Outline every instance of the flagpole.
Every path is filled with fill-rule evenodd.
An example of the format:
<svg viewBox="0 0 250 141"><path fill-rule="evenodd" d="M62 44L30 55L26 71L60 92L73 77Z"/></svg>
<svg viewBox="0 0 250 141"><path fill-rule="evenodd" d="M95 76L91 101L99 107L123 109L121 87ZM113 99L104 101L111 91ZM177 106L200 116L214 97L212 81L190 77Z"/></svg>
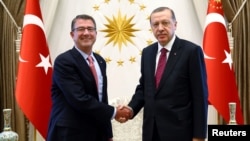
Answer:
<svg viewBox="0 0 250 141"><path fill-rule="evenodd" d="M35 128L33 128L34 130L33 131L34 133L33 134L34 136L33 141L36 141L36 132L37 132Z"/></svg>

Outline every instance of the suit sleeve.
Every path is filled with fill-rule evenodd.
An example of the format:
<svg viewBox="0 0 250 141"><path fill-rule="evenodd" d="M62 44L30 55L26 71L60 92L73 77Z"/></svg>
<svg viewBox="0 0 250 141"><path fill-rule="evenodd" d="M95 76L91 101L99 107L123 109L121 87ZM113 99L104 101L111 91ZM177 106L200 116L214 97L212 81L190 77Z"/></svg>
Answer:
<svg viewBox="0 0 250 141"><path fill-rule="evenodd" d="M207 118L208 100L208 96L207 79L206 68L205 64L204 57L201 47L197 47L193 52L191 56L190 63L190 71L188 72L192 72L190 77L191 83L192 96L193 106L193 132L193 136L196 137L200 138L204 138L206 137L207 123Z"/></svg>

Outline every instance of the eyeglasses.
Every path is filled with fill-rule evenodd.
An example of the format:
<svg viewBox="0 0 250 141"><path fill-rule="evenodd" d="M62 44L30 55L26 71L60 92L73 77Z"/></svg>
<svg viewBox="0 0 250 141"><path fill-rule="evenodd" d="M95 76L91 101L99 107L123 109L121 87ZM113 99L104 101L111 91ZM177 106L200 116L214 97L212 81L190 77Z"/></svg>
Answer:
<svg viewBox="0 0 250 141"><path fill-rule="evenodd" d="M71 31L84 32L86 30L89 32L93 32L97 29L94 27L78 27L76 28L75 28Z"/></svg>

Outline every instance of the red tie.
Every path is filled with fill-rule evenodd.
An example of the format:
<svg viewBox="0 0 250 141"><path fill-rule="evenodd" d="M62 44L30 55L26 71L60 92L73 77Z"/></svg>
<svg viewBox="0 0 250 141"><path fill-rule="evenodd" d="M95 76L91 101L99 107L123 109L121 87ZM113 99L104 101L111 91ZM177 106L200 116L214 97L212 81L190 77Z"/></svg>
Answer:
<svg viewBox="0 0 250 141"><path fill-rule="evenodd" d="M167 59L166 61L166 54L168 50L164 48L161 49L161 54L159 59L157 68L155 76L156 88L158 88L162 75L166 64Z"/></svg>
<svg viewBox="0 0 250 141"><path fill-rule="evenodd" d="M93 58L90 56L89 55L87 59L89 62L89 66L92 72L92 73L94 76L96 83L97 89L98 87L98 79L96 70L93 62Z"/></svg>

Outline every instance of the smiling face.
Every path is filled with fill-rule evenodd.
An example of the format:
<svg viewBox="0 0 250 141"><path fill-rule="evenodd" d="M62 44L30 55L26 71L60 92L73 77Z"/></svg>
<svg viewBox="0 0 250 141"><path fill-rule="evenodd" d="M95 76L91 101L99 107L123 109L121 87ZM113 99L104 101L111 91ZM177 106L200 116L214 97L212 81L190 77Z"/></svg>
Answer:
<svg viewBox="0 0 250 141"><path fill-rule="evenodd" d="M164 46L171 40L175 33L177 23L170 9L164 9L164 10L153 12L150 17L150 23L153 33L155 37L162 46Z"/></svg>
<svg viewBox="0 0 250 141"><path fill-rule="evenodd" d="M81 50L88 54L92 51L93 44L95 43L97 34L96 29L94 22L90 19L82 19L78 18L80 19L76 19L71 32L70 33L71 36L76 46Z"/></svg>

